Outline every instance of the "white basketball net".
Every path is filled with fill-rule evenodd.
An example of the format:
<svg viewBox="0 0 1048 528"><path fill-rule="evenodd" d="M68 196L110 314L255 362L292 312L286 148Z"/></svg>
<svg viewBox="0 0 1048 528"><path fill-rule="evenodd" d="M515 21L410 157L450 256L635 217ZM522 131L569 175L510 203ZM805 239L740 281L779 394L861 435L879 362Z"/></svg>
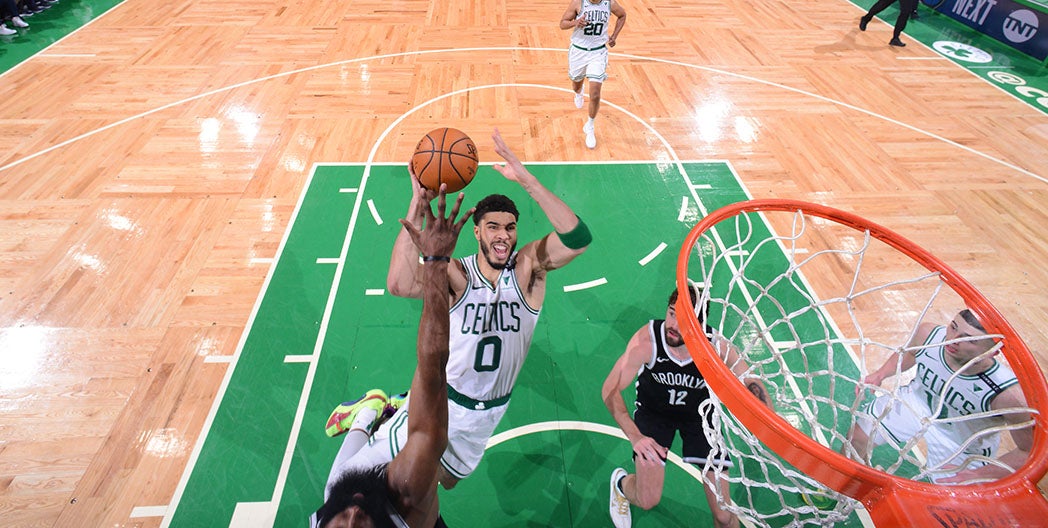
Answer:
<svg viewBox="0 0 1048 528"><path fill-rule="evenodd" d="M856 460L862 458L848 441L848 433L865 400L873 395L888 395L896 405L909 405L901 397L908 373L896 371L895 385L869 386L860 380L891 358L899 356L921 321L949 324L965 302L935 274L871 235L834 222L797 212L744 213L723 221L701 236L688 265L689 277L704 288L698 306L706 305L705 321L715 329L715 335L732 343L749 366L746 377L762 379L772 398L776 413L810 438ZM732 499L719 499L744 520L760 526L857 525L859 503L832 490L800 472L770 450L738 422L715 395L702 412L712 412L715 427L707 432L711 444L727 450L735 465L730 471L707 465L706 475L730 484ZM975 428L948 459L997 464L1001 462L979 455L965 455L966 448L1000 432L1025 426L1003 424L1002 414L1035 412L1027 407L941 420L935 408L914 438L878 448L866 464L888 473L926 482L954 471L926 463L926 434L933 429L974 423L972 419L995 422L992 428ZM769 226L790 234L779 237ZM956 376L946 381L944 391L952 385ZM854 396L858 385L865 396Z"/></svg>

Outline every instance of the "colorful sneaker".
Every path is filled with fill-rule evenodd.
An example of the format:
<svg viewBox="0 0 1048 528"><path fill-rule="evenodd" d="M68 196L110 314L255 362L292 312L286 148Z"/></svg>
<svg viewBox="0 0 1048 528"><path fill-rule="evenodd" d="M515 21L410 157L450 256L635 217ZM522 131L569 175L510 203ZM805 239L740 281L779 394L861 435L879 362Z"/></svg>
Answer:
<svg viewBox="0 0 1048 528"><path fill-rule="evenodd" d="M620 480L627 475L626 471L622 468L616 468L611 475L610 484L610 515L615 528L630 528L632 523L631 518L630 504L628 500L618 487Z"/></svg>
<svg viewBox="0 0 1048 528"><path fill-rule="evenodd" d="M386 393L379 389L368 390L360 399L343 403L336 407L327 421L326 434L331 438L342 434L349 430L361 409L370 408L376 410L376 416L369 428L369 433L373 430L388 401Z"/></svg>
<svg viewBox="0 0 1048 528"><path fill-rule="evenodd" d="M386 406L381 414L376 427L390 418L407 402L408 394L406 390L405 392L395 395L389 397Z"/></svg>

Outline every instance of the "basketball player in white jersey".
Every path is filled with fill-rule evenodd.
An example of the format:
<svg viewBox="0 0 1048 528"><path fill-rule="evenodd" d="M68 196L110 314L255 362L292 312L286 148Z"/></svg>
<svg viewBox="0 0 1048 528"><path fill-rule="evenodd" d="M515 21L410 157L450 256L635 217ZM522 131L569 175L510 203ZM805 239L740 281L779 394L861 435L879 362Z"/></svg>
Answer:
<svg viewBox="0 0 1048 528"><path fill-rule="evenodd" d="M565 30L572 29L568 71L574 93L574 99L577 109L584 106L583 87L584 79L589 79L590 99L588 118L583 128L586 146L591 149L596 147L595 126L595 119L599 110L602 84L607 79L608 49L616 45L617 37L626 22L626 12L616 0L572 0L560 22L560 29ZM616 17L615 29L608 35L611 13Z"/></svg>
<svg viewBox="0 0 1048 528"><path fill-rule="evenodd" d="M848 440L865 463L874 447L890 441L899 446L904 445L924 428L923 419L939 417L924 434L927 446L927 467L932 473L932 480L940 484L964 482L973 478L998 479L1011 473L1025 462L1033 442L1032 427L1010 430L1016 448L996 459L1000 433L983 434L962 449L962 445L978 432L1006 424L1021 424L1031 419L1026 412L1011 412L974 419L963 419L969 415L984 412L1026 408L1027 404L1014 373L1006 366L995 359L996 351L989 352L996 344L972 312L965 308L946 327L923 322L906 348L901 351L902 357L890 356L882 366L865 378L865 384L878 386L888 377L916 368L916 377L907 385L899 389L900 401L894 401L891 395L882 393L864 407L864 413L851 428Z"/></svg>
<svg viewBox="0 0 1048 528"><path fill-rule="evenodd" d="M618 467L612 474L610 484L610 514L615 528L630 528L632 520L631 503L649 511L660 502L663 489L667 453L677 432L681 435L683 460L703 469L707 462L725 469L732 467L732 461L721 451L712 449L704 431L711 426L709 418L700 412L700 404L710 397L709 390L684 343L676 313L677 290L673 290L669 298L664 320L652 320L639 329L629 341L625 352L617 361L604 382L602 396L607 407L632 446L636 473L630 474ZM710 487L714 479L708 476L702 483L717 528L737 528L740 520L717 501L718 494ZM736 375L742 378L748 369L733 346L707 328L712 343ZM771 405L766 389L760 380L746 378L745 382L750 392L767 405ZM636 410L631 418L621 393L631 385L636 387ZM729 497L728 481L722 480L717 483L720 497ZM688 291L693 305L700 295L693 285Z"/></svg>
<svg viewBox="0 0 1048 528"><path fill-rule="evenodd" d="M496 130L493 136L496 151L506 162L493 167L507 179L520 185L542 209L555 231L516 250L518 209L510 199L501 195L491 195L478 202L473 215L479 252L461 259L453 259L448 267L449 295L451 318L450 357L447 366L447 393L449 413L448 447L441 459L440 485L451 490L459 480L472 473L481 460L486 444L507 408L515 382L526 357L538 317L545 299L548 272L566 265L585 250L592 238L587 228L568 205L542 185L521 163ZM373 433L367 446L345 446L335 463L350 466L373 466L394 457L404 439L405 428L415 394ZM423 293L422 271L424 267L405 227L395 241L386 283L392 295L417 298ZM382 417L386 396L380 391L370 391L363 399L340 406L328 421L338 435L347 430L368 431ZM422 190L416 178L412 177L413 198L405 219L420 228L423 219L418 197ZM358 411L368 419L356 415Z"/></svg>

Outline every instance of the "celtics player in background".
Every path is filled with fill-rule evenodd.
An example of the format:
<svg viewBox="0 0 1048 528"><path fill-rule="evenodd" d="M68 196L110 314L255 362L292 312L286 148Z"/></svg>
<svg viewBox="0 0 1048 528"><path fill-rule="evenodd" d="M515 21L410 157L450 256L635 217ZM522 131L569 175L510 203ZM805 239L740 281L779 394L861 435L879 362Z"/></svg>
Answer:
<svg viewBox="0 0 1048 528"><path fill-rule="evenodd" d="M599 110L602 84L607 79L608 49L616 45L617 37L626 22L626 12L616 0L572 0L559 25L562 30L573 30L568 58L569 62L568 71L574 93L574 101L577 108L582 108L584 104L583 89L584 79L589 79L590 95L588 118L583 128L586 146L591 149L596 147L595 126L595 119ZM608 35L611 13L616 17L615 29Z"/></svg>
<svg viewBox="0 0 1048 528"><path fill-rule="evenodd" d="M1030 415L1022 410L1027 404L1014 373L1005 365L996 360L995 340L987 335L983 325L969 309L959 312L947 326L922 323L905 348L888 358L882 366L865 378L865 384L878 387L885 379L917 367L916 377L898 391L899 402L885 390L863 408L864 412L852 427L849 436L855 454L866 464L873 447L890 441L900 446L904 445L925 427L924 422L938 411L938 418L928 426L924 436L927 446L927 468L932 474L932 480L939 484L960 483L973 479L999 479L1013 472L1026 461L1033 442L1033 426L1010 430L1016 448L996 459L1001 434L986 432L995 427L1030 423ZM972 419L964 418L975 413L1016 409L1012 412ZM980 431L984 432L969 444L963 445Z"/></svg>
<svg viewBox="0 0 1048 528"><path fill-rule="evenodd" d="M610 514L615 528L631 527L631 503L649 511L659 503L663 488L667 453L677 432L681 435L683 460L702 469L707 462L727 469L733 464L722 450L716 450L709 445L704 430L711 426L709 417L700 413L700 404L710 397L708 388L685 345L675 311L678 291L674 289L669 297L664 320L651 320L637 331L629 341L625 352L616 362L603 384L602 393L605 404L632 446L636 473L630 474L620 467L612 473L610 485ZM711 342L736 375L743 379L748 368L734 347L707 327ZM703 478L705 493L717 527L739 527L739 518L724 508L711 488L712 478ZM744 382L753 394L766 405L770 405L765 386L758 380L746 378ZM628 412L622 392L635 383L636 390L636 409L632 418ZM728 482L717 482L721 497L729 497ZM696 286L690 285L689 293L693 306L700 296ZM706 310L695 309L700 317Z"/></svg>
<svg viewBox="0 0 1048 528"><path fill-rule="evenodd" d="M490 195L477 202L473 215L479 252L450 262L448 273L451 327L447 373L447 393L449 413L448 447L441 459L440 484L449 490L474 471L482 457L486 444L507 408L514 385L527 354L546 293L547 273L564 266L583 253L592 239L589 230L568 205L542 185L523 165L496 130L493 136L496 151L506 162L493 167L507 179L521 186L544 212L555 231L516 249L518 212L514 202L502 195ZM359 400L339 405L328 421L328 434L334 436L348 430L368 430L379 425L368 444L354 458L355 463L372 464L390 460L402 443L413 396L388 398L381 390L372 390ZM395 296L419 298L424 290L423 264L406 227L395 240L387 282L388 290ZM419 228L424 208L417 197L424 191L412 176L413 197L405 219ZM383 417L396 407L391 417Z"/></svg>

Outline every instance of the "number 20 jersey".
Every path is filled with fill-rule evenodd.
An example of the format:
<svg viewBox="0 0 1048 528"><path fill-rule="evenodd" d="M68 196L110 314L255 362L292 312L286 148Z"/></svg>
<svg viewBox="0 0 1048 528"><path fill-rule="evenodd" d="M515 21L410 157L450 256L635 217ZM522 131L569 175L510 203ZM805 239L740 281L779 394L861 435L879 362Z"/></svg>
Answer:
<svg viewBox="0 0 1048 528"><path fill-rule="evenodd" d="M571 43L583 49L594 49L606 44L608 39L607 34L610 16L610 0L603 0L595 4L587 0L581 0L581 14L577 17L588 21L586 26L574 28L571 38Z"/></svg>
<svg viewBox="0 0 1048 528"><path fill-rule="evenodd" d="M461 394L477 400L491 400L509 395L526 358L540 311L529 306L525 300L512 267L503 269L495 283L491 283L481 274L477 263L478 253L460 259L466 272L467 283L463 296L450 308L450 340L449 359L446 370L448 384ZM515 262L516 252L508 262Z"/></svg>

